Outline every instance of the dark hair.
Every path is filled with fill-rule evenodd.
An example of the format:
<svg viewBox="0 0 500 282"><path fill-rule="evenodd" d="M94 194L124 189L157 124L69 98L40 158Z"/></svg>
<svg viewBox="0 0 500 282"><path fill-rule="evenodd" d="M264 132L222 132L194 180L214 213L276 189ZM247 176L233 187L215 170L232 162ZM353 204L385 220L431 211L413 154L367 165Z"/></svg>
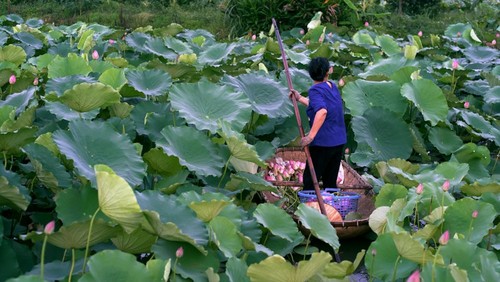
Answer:
<svg viewBox="0 0 500 282"><path fill-rule="evenodd" d="M323 81L328 71L329 71L330 65L329 61L326 58L322 57L315 57L310 61L308 69L310 77L315 81Z"/></svg>

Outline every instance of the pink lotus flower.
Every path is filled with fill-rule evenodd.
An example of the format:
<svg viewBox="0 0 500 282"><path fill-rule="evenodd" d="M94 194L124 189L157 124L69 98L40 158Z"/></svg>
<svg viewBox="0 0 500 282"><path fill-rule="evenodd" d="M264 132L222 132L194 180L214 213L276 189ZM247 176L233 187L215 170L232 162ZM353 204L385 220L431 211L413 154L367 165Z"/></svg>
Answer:
<svg viewBox="0 0 500 282"><path fill-rule="evenodd" d="M255 41L257 37L256 36L254 33L251 38L253 42L254 41Z"/></svg>
<svg viewBox="0 0 500 282"><path fill-rule="evenodd" d="M476 210L474 210L472 214L472 218L477 218L478 215L478 211Z"/></svg>
<svg viewBox="0 0 500 282"><path fill-rule="evenodd" d="M44 233L48 235L52 234L54 232L55 226L55 221L53 220L48 223L47 224L44 229Z"/></svg>
<svg viewBox="0 0 500 282"><path fill-rule="evenodd" d="M418 269L416 270L408 277L407 282L420 282L420 273Z"/></svg>
<svg viewBox="0 0 500 282"><path fill-rule="evenodd" d="M421 31L419 31L418 34L419 37L422 37L423 36L423 32Z"/></svg>
<svg viewBox="0 0 500 282"><path fill-rule="evenodd" d="M440 236L439 241L439 243L442 245L446 245L449 240L449 231L447 230Z"/></svg>
<svg viewBox="0 0 500 282"><path fill-rule="evenodd" d="M180 247L177 249L175 254L177 258L181 258L183 255L184 253L182 245L181 247Z"/></svg>
<svg viewBox="0 0 500 282"><path fill-rule="evenodd" d="M339 81L339 86L343 87L345 85L345 81L341 78Z"/></svg>
<svg viewBox="0 0 500 282"><path fill-rule="evenodd" d="M496 43L497 43L495 39L493 39L491 43L492 45L496 45Z"/></svg>
<svg viewBox="0 0 500 282"><path fill-rule="evenodd" d="M369 26L369 22L367 20L364 24L365 27L368 27Z"/></svg>
<svg viewBox="0 0 500 282"><path fill-rule="evenodd" d="M108 42L111 46L112 45L116 43L116 41L112 39L109 39Z"/></svg>
<svg viewBox="0 0 500 282"><path fill-rule="evenodd" d="M345 154L349 154L350 151L349 148L346 148L345 150Z"/></svg>
<svg viewBox="0 0 500 282"><path fill-rule="evenodd" d="M302 35L304 35L305 31L302 29L300 29L299 33Z"/></svg>
<svg viewBox="0 0 500 282"><path fill-rule="evenodd" d="M11 85L16 83L17 80L15 75L11 75L9 78L9 84L11 84Z"/></svg>
<svg viewBox="0 0 500 282"><path fill-rule="evenodd" d="M450 184L449 180L447 180L443 183L442 188L444 192L445 190L445 192L449 190L450 186Z"/></svg>
<svg viewBox="0 0 500 282"><path fill-rule="evenodd" d="M470 103L471 102L467 101L465 102L464 103L464 108L468 109L470 107Z"/></svg>
<svg viewBox="0 0 500 282"><path fill-rule="evenodd" d="M453 60L452 65L452 69L454 69L455 70L459 68L459 64L457 60Z"/></svg>
<svg viewBox="0 0 500 282"><path fill-rule="evenodd" d="M95 60L99 59L99 52L98 54L97 50L94 50L92 53L92 58Z"/></svg>
<svg viewBox="0 0 500 282"><path fill-rule="evenodd" d="M500 33L496 33L496 38L500 38Z"/></svg>
<svg viewBox="0 0 500 282"><path fill-rule="evenodd" d="M461 32L457 32L457 37L461 37L462 33L461 35Z"/></svg>
<svg viewBox="0 0 500 282"><path fill-rule="evenodd" d="M310 41L308 39L306 42L306 45L309 45L310 43Z"/></svg>
<svg viewBox="0 0 500 282"><path fill-rule="evenodd" d="M416 192L418 195L422 194L424 188L423 184L420 183L416 188Z"/></svg>
<svg viewBox="0 0 500 282"><path fill-rule="evenodd" d="M39 83L39 78L37 77L35 77L33 81L33 85L37 86Z"/></svg>

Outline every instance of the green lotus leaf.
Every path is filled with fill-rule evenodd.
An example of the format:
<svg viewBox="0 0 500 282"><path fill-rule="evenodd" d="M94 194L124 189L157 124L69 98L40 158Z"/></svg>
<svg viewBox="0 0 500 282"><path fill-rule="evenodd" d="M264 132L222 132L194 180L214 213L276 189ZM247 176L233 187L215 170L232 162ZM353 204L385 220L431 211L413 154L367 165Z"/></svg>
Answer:
<svg viewBox="0 0 500 282"><path fill-rule="evenodd" d="M321 274L327 278L331 278L342 279L354 273L363 259L365 254L365 250L361 250L356 256L354 262L349 261L345 260L339 263L335 262L329 263L325 268Z"/></svg>
<svg viewBox="0 0 500 282"><path fill-rule="evenodd" d="M11 94L7 96L4 100L0 101L0 107L9 106L13 106L16 110L16 115L18 115L28 107L28 106L35 96L34 96L36 89L37 88L31 87L27 89L18 93ZM1 123L2 119L0 119Z"/></svg>
<svg viewBox="0 0 500 282"><path fill-rule="evenodd" d="M429 140L442 154L446 154L448 155L452 153L458 149L463 145L463 141L458 137L454 131L448 128L438 127L430 127L429 130Z"/></svg>
<svg viewBox="0 0 500 282"><path fill-rule="evenodd" d="M402 53L401 52L401 48L395 40L391 37L387 35L380 35L375 37L375 44L381 47L382 51L389 56L391 56Z"/></svg>
<svg viewBox="0 0 500 282"><path fill-rule="evenodd" d="M460 185L463 180L467 175L469 171L469 165L451 161L449 162L443 162L437 165L435 169L426 171L415 175L413 179L419 183L429 182L433 182L442 183L446 180L448 180L451 186Z"/></svg>
<svg viewBox="0 0 500 282"><path fill-rule="evenodd" d="M251 281L272 281L279 282L302 281L307 281L318 273L320 273L331 260L332 258L330 254L325 252L320 252L318 253L314 253L308 261L301 261L295 266L285 260L282 256L274 255L265 259L257 264L253 264L248 267L247 275L250 277Z"/></svg>
<svg viewBox="0 0 500 282"><path fill-rule="evenodd" d="M35 119L35 112L38 108L36 106L32 106L26 110L21 112L17 117L14 117L14 111L11 111L8 117L8 119L3 122L0 127L0 132L15 132L23 128L26 128L32 126ZM11 108L8 105L7 108Z"/></svg>
<svg viewBox="0 0 500 282"><path fill-rule="evenodd" d="M374 107L366 110L363 115L354 117L352 121L352 128L355 134L355 138L356 142L369 145L369 149L373 155L371 161L375 161L386 160L394 158L398 158L407 159L410 155L412 151L412 141L408 126L403 120L394 113L379 107ZM352 157L359 152L357 150Z"/></svg>
<svg viewBox="0 0 500 282"><path fill-rule="evenodd" d="M133 106L134 108L131 113L131 117L135 124L136 129L139 134L146 135L154 141L162 138L160 131L168 125L180 125L186 123L178 117L177 113L173 112L170 107L170 104L166 103L157 103L150 101L143 101Z"/></svg>
<svg viewBox="0 0 500 282"><path fill-rule="evenodd" d="M466 48L463 52L463 53L467 59L468 59L473 63L489 63L498 58L499 54L498 50L494 48L490 48L485 46L471 46L473 47Z"/></svg>
<svg viewBox="0 0 500 282"><path fill-rule="evenodd" d="M216 200L214 199L210 201L206 201L194 202L190 203L189 206L192 210L196 212L198 218L204 222L208 222L210 221L218 215L226 206L230 204L231 203L225 200Z"/></svg>
<svg viewBox="0 0 500 282"><path fill-rule="evenodd" d="M10 35L9 35L5 32L4 31L0 31L0 46L3 46L7 41L10 37Z"/></svg>
<svg viewBox="0 0 500 282"><path fill-rule="evenodd" d="M233 44L221 43L215 43L205 48L199 53L198 58L198 63L206 65L217 65L226 61L229 55L235 47Z"/></svg>
<svg viewBox="0 0 500 282"><path fill-rule="evenodd" d="M446 119L448 112L447 102L441 89L430 80L424 79L418 79L420 80L415 80L410 83L404 84L401 90L401 94L412 102L420 111L422 113L425 120L430 121L434 127L437 123Z"/></svg>
<svg viewBox="0 0 500 282"><path fill-rule="evenodd" d="M164 94L168 91L172 84L172 79L169 74L161 70L157 69L151 70L133 70L127 71L125 75L128 81L128 83L138 91L150 96L160 96Z"/></svg>
<svg viewBox="0 0 500 282"><path fill-rule="evenodd" d="M489 139L495 142L497 146L500 146L500 129L492 126L485 118L478 114L468 111L461 111L461 115L465 122L473 128L479 131L478 135L486 139Z"/></svg>
<svg viewBox="0 0 500 282"><path fill-rule="evenodd" d="M409 277L418 264L403 257L399 254L392 233L387 233L385 234L380 234L374 242L370 246L367 252L368 254L365 258L365 266L370 274L374 277L384 280L399 279ZM396 261L398 262L397 267L393 266Z"/></svg>
<svg viewBox="0 0 500 282"><path fill-rule="evenodd" d="M92 72L100 74L104 73L107 70L115 68L115 67L111 62L102 60L93 60L89 62L89 66L92 68Z"/></svg>
<svg viewBox="0 0 500 282"><path fill-rule="evenodd" d="M169 281L170 274L172 261L170 260L166 261L159 259L150 259L146 264L146 268L150 273L153 277L151 281Z"/></svg>
<svg viewBox="0 0 500 282"><path fill-rule="evenodd" d="M496 104L500 103L500 86L496 86L487 90L486 94L484 96L484 101L489 104Z"/></svg>
<svg viewBox="0 0 500 282"><path fill-rule="evenodd" d="M151 36L145 33L139 32L132 32L126 36L125 40L129 47L130 47L140 52L148 52L148 51L145 47L146 42L153 40Z"/></svg>
<svg viewBox="0 0 500 282"><path fill-rule="evenodd" d="M62 188L66 188L72 185L71 181L71 177L59 160L54 154L45 147L39 144L31 143L24 147L23 148L24 152L26 153L33 164L36 173L38 178L43 184L52 189Z"/></svg>
<svg viewBox="0 0 500 282"><path fill-rule="evenodd" d="M83 52L84 53L89 53L90 50L94 47L96 43L95 43L93 35L94 35L94 31L89 29L85 30L82 30L80 37L78 40L77 48Z"/></svg>
<svg viewBox="0 0 500 282"><path fill-rule="evenodd" d="M496 212L494 208L491 204L474 200L471 198L463 198L452 204L446 211L444 215L444 230L449 230L451 236L456 233L464 235L466 240L471 242L477 244L487 235L489 230L493 228L493 222L496 217ZM471 215L477 211L477 217L475 218Z"/></svg>
<svg viewBox="0 0 500 282"><path fill-rule="evenodd" d="M17 209L26 210L31 199L28 194L26 188L22 186L19 186L11 182L10 178L15 177L11 175L9 178L3 176L9 171L5 171L3 167L0 168L0 172L2 172L2 176L0 176L0 206L6 205L12 208ZM12 175L13 173L8 172ZM21 192L24 190L25 193Z"/></svg>
<svg viewBox="0 0 500 282"><path fill-rule="evenodd" d="M335 228L331 225L327 217L314 208L301 203L296 210L295 214L299 219L301 223L305 228L309 229L312 235L330 245L334 250L338 250L340 246L339 239L336 232Z"/></svg>
<svg viewBox="0 0 500 282"><path fill-rule="evenodd" d="M141 229L138 229L129 234L123 231L116 234L116 237L111 238L111 240L116 247L121 251L133 254L137 254L151 252L151 246L157 241L157 237Z"/></svg>
<svg viewBox="0 0 500 282"><path fill-rule="evenodd" d="M18 152L21 147L35 140L35 133L39 130L35 127L25 127L18 130L11 132L0 132L0 151L7 153L11 153Z"/></svg>
<svg viewBox="0 0 500 282"><path fill-rule="evenodd" d="M161 148L154 148L149 151L142 156L144 160L148 165L148 169L152 169L161 175L168 177L176 174L183 170L181 166L177 157L169 156L164 153Z"/></svg>
<svg viewBox="0 0 500 282"><path fill-rule="evenodd" d="M374 81L357 80L352 83L349 83L344 87L342 96L346 106L350 111L353 116L361 116L366 110L375 106L382 107L395 113L401 118L406 111L407 107L407 100L400 95L400 85L394 82L382 81L378 82Z"/></svg>
<svg viewBox="0 0 500 282"><path fill-rule="evenodd" d="M360 77L365 78L372 76L382 75L388 78L392 76L396 72L402 68L408 66L418 66L418 63L414 60L409 60L404 57L398 56L395 55L387 59L383 59L378 61L372 65L371 65L366 68L364 73L359 74Z"/></svg>
<svg viewBox="0 0 500 282"><path fill-rule="evenodd" d="M200 131L190 127L180 127L166 126L161 132L163 138L157 141L157 145L161 146L165 152L170 156L175 156L179 158L180 164L185 166L190 170L202 175L206 176L210 175L217 176L221 175L221 170L224 165L223 160L216 145L209 140L207 136Z"/></svg>
<svg viewBox="0 0 500 282"><path fill-rule="evenodd" d="M418 51L418 47L414 45L406 45L404 49L404 57L409 60L414 60Z"/></svg>
<svg viewBox="0 0 500 282"><path fill-rule="evenodd" d="M271 233L278 237L286 240L289 242L293 242L298 239L303 239L303 235L299 231L295 223L291 217L282 209L276 206L271 204L266 203L264 204L259 204L254 212L254 218L256 218L259 223L271 231Z"/></svg>
<svg viewBox="0 0 500 282"><path fill-rule="evenodd" d="M173 108L179 111L179 115L187 120L187 122L194 125L200 130L208 130L212 132L216 132L218 128L218 120L224 120L231 124L236 130L240 131L245 125L250 117L251 111L249 101L240 93L236 92L230 87L213 84L206 80L203 80L197 83L191 84L184 83L175 85L169 95Z"/></svg>
<svg viewBox="0 0 500 282"><path fill-rule="evenodd" d="M248 189L252 191L270 191L277 192L276 188L271 184L263 179L260 175L241 171L231 175L231 180L226 184L225 188L231 191L241 190L244 189Z"/></svg>
<svg viewBox="0 0 500 282"><path fill-rule="evenodd" d="M408 83L412 81L412 77L415 73L419 73L419 68L414 66L407 66L401 68L395 72L390 76L391 79L401 85Z"/></svg>
<svg viewBox="0 0 500 282"><path fill-rule="evenodd" d="M168 48L166 46L163 39L159 38L151 38L145 42L144 48L150 53L164 58L168 60L174 60L177 58L177 54Z"/></svg>
<svg viewBox="0 0 500 282"><path fill-rule="evenodd" d="M137 199L142 211L150 211L156 213L155 217L159 223L169 223L174 224L181 234L186 237L189 236L191 242L195 245L204 245L208 243L208 232L204 223L196 217L196 213L186 205L179 202L172 197L167 197L156 192L152 191L145 191L141 193L136 193Z"/></svg>
<svg viewBox="0 0 500 282"><path fill-rule="evenodd" d="M493 179L491 183L483 183L475 182L471 184L467 184L461 187L460 190L464 193L469 196L481 196L486 193L490 192L493 193L500 193L500 185L497 181L495 183Z"/></svg>
<svg viewBox="0 0 500 282"><path fill-rule="evenodd" d="M289 59L296 64L300 64L307 65L310 61L309 55L310 57L310 55L308 51L307 50L302 52L296 52L293 50L289 49L285 49L286 54L288 59Z"/></svg>
<svg viewBox="0 0 500 282"><path fill-rule="evenodd" d="M176 53L181 54L189 54L193 53L193 51L189 45L183 41L180 40L174 37L165 37L164 41L165 45L166 46L170 49L174 50Z"/></svg>
<svg viewBox="0 0 500 282"><path fill-rule="evenodd" d="M84 76L80 75L70 75L72 76L58 77L54 78L47 81L46 86L46 93L52 94L53 93L58 97L62 96L66 91L72 89L76 85L83 83L94 83L96 82L94 78Z"/></svg>
<svg viewBox="0 0 500 282"><path fill-rule="evenodd" d="M41 49L43 46L43 42L39 39L35 37L32 33L26 32L18 32L13 34L13 38L18 40L23 43L33 48L34 49Z"/></svg>
<svg viewBox="0 0 500 282"><path fill-rule="evenodd" d="M85 59L81 57L74 53L70 53L67 57L56 56L48 65L48 78L54 78L67 76L74 75L82 75L87 76L92 70L91 68L85 60Z"/></svg>
<svg viewBox="0 0 500 282"><path fill-rule="evenodd" d="M371 45L375 43L373 39L370 35L366 30L360 30L354 34L352 38L353 42L359 45L365 45L363 44Z"/></svg>
<svg viewBox="0 0 500 282"><path fill-rule="evenodd" d="M256 151L255 147L247 143L243 134L233 130L228 122L224 121L220 121L220 129L219 133L225 141L231 153L231 156L235 158L252 162L262 167L267 167L266 163L261 159Z"/></svg>
<svg viewBox="0 0 500 282"><path fill-rule="evenodd" d="M100 76L98 80L102 83L110 86L117 90L120 90L122 86L126 84L127 80L123 69L112 68L108 68L110 69L105 70Z"/></svg>
<svg viewBox="0 0 500 282"><path fill-rule="evenodd" d="M6 281L10 282L43 282L47 280L41 278L39 274L33 274L31 275L22 275L15 278L11 278ZM44 272L48 275L49 262L46 266L46 268L47 272ZM69 267L69 262L67 262L67 263ZM9 267L7 267L11 269L13 268ZM11 277L10 274L9 277Z"/></svg>
<svg viewBox="0 0 500 282"><path fill-rule="evenodd" d="M246 262L242 259L240 259L236 257L233 257L229 258L226 264L226 269L225 274L229 277L229 281L250 282L249 278L246 274L248 269L248 266Z"/></svg>
<svg viewBox="0 0 500 282"><path fill-rule="evenodd" d="M113 277L113 280L126 282L147 281L152 281L152 274L148 272L144 264L137 261L135 256L116 250L105 250L99 252L91 257L88 262L88 270L78 281L87 282L109 281L110 277Z"/></svg>
<svg viewBox="0 0 500 282"><path fill-rule="evenodd" d="M114 30L106 26L100 24L94 23L93 24L89 24L87 27L89 30L93 30L94 32L94 37L100 39L104 36L107 35L111 35L114 31Z"/></svg>
<svg viewBox="0 0 500 282"><path fill-rule="evenodd" d="M215 236L214 235L213 241L222 252L227 258L235 257L243 248L242 241L240 237L237 233L237 227L228 219L224 217L220 216L215 216L208 224Z"/></svg>
<svg viewBox="0 0 500 282"><path fill-rule="evenodd" d="M82 83L74 86L72 89L65 91L63 95L59 97L59 101L60 101L74 110L78 112L88 112L100 108L104 108L115 103L120 103L120 94L110 86L99 83Z"/></svg>
<svg viewBox="0 0 500 282"><path fill-rule="evenodd" d="M232 86L236 89L244 93L248 97L255 112L266 115L270 118L290 116L293 112L288 96L288 90L278 82L271 78L261 74L252 73L248 74L244 74L237 77L226 76L222 79L224 83Z"/></svg>
<svg viewBox="0 0 500 282"><path fill-rule="evenodd" d="M423 264L429 262L434 262L441 265L445 263L444 262L441 257L435 258L434 254L428 249L418 241L416 239L412 238L410 234L405 232L400 233L391 233L394 241L395 246L399 254L404 258L417 263Z"/></svg>
<svg viewBox="0 0 500 282"><path fill-rule="evenodd" d="M97 183L99 206L102 212L112 219L119 223L128 234L138 228L140 224L144 219L143 215L133 191L129 184L122 178L110 170L110 168L103 165L96 165L95 170Z"/></svg>
<svg viewBox="0 0 500 282"><path fill-rule="evenodd" d="M444 33L446 36L451 38L456 37L458 32L459 32L462 34L464 34L467 29L471 29L472 28L470 24L458 23L454 24L452 24L447 27Z"/></svg>
<svg viewBox="0 0 500 282"><path fill-rule="evenodd" d="M21 65L26 60L27 56L27 55L23 48L18 46L12 45L6 45L8 46L0 47L0 62L4 61L13 63L17 66Z"/></svg>
<svg viewBox="0 0 500 282"><path fill-rule="evenodd" d="M469 167L469 172L468 177L473 180L476 179L487 178L491 177L486 167L491 161L490 152L487 147L483 146L479 146L473 143L466 143L456 151L453 154L451 159L457 161L461 163L467 163Z"/></svg>
<svg viewBox="0 0 500 282"><path fill-rule="evenodd" d="M127 103L123 102L124 103L117 103L113 104L110 106L108 108L112 117L117 117L120 119L124 119L128 117L133 109L133 106Z"/></svg>
<svg viewBox="0 0 500 282"><path fill-rule="evenodd" d="M51 113L55 115L58 119L70 121L75 120L82 120L80 119L90 120L94 119L98 114L100 109L96 109L88 112L80 113L72 109L68 106L62 103L58 102L46 102L45 105L46 109Z"/></svg>
<svg viewBox="0 0 500 282"><path fill-rule="evenodd" d="M391 206L393 202L397 199L403 199L407 197L408 192L407 188L401 185L395 184L386 183L381 189L378 194L376 198L375 206L378 207L387 206Z"/></svg>
<svg viewBox="0 0 500 282"><path fill-rule="evenodd" d="M72 224L75 222L87 221L91 219L93 215L99 207L97 191L89 186L84 186L78 189L74 188L66 189L58 191L56 199L56 210L59 219L63 222L65 226ZM96 219L104 221L110 221L101 211L96 214Z"/></svg>
<svg viewBox="0 0 500 282"><path fill-rule="evenodd" d="M81 249L86 247L88 238L90 239L89 244L90 246L110 240L112 237L116 236L118 232L117 228L109 226L108 224L100 220L95 220L92 225L92 233L89 238L90 225L90 220L82 222L75 222L69 225L62 226L59 230L48 237L48 242L62 249Z"/></svg>

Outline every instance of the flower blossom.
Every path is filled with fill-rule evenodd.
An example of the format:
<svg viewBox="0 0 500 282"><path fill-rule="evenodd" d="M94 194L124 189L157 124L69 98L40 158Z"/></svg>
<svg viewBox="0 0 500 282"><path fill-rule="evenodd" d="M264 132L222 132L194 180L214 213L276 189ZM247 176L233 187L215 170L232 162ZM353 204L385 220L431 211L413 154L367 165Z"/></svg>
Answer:
<svg viewBox="0 0 500 282"><path fill-rule="evenodd" d="M365 27L368 27L369 26L369 22L367 20L364 24Z"/></svg>
<svg viewBox="0 0 500 282"><path fill-rule="evenodd" d="M55 226L55 221L53 220L48 223L47 224L44 229L44 233L48 235L52 234L54 232Z"/></svg>
<svg viewBox="0 0 500 282"><path fill-rule="evenodd" d="M419 37L422 37L423 36L423 32L421 31L419 31L418 34Z"/></svg>
<svg viewBox="0 0 500 282"><path fill-rule="evenodd" d="M257 37L256 36L254 33L251 38L253 42L254 41L255 41Z"/></svg>
<svg viewBox="0 0 500 282"><path fill-rule="evenodd" d="M452 65L452 69L458 69L459 65L458 61L457 60L453 60Z"/></svg>
<svg viewBox="0 0 500 282"><path fill-rule="evenodd" d="M35 77L33 81L33 85L37 86L39 83L39 78L37 77Z"/></svg>
<svg viewBox="0 0 500 282"><path fill-rule="evenodd" d="M420 282L420 273L418 269L416 270L408 277L407 282Z"/></svg>
<svg viewBox="0 0 500 282"><path fill-rule="evenodd" d="M15 75L11 75L9 78L9 84L11 84L11 85L16 83L17 80Z"/></svg>
<svg viewBox="0 0 500 282"><path fill-rule="evenodd" d="M442 188L444 192L445 190L445 192L449 190L450 186L450 184L449 180L447 180L443 183Z"/></svg>
<svg viewBox="0 0 500 282"><path fill-rule="evenodd" d="M180 247L177 249L175 254L177 258L181 258L183 256L184 252L182 245L181 247Z"/></svg>
<svg viewBox="0 0 500 282"><path fill-rule="evenodd" d="M94 50L92 53L92 58L95 60L99 59L99 52L98 54L97 50Z"/></svg>
<svg viewBox="0 0 500 282"><path fill-rule="evenodd" d="M470 103L471 102L467 101L465 102L464 103L464 108L468 109L470 107Z"/></svg>
<svg viewBox="0 0 500 282"><path fill-rule="evenodd" d="M478 215L478 211L476 210L475 209L472 213L472 218L477 218Z"/></svg>
<svg viewBox="0 0 500 282"><path fill-rule="evenodd" d="M420 183L416 188L416 192L418 195L422 194L424 188L423 184Z"/></svg>
<svg viewBox="0 0 500 282"><path fill-rule="evenodd" d="M440 236L439 241L439 243L442 245L446 245L449 240L449 231L447 230Z"/></svg>

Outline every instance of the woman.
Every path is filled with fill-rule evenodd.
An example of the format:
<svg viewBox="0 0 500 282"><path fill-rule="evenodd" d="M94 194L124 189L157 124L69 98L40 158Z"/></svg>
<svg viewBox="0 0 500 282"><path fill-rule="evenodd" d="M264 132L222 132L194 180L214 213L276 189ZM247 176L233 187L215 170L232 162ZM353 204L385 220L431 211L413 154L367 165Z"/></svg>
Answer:
<svg viewBox="0 0 500 282"><path fill-rule="evenodd" d="M308 134L301 139L301 145L305 146L309 145L310 154L318 181L322 180L324 188L337 188L337 178L343 152L343 147L347 141L342 100L337 86L332 82L327 79L333 70L326 58L318 57L312 59L309 65L309 74L314 82L308 92L308 98L301 96L299 92L292 89L290 95L303 105L307 106L307 113L311 129ZM303 178L304 190L313 190L314 186L308 163L305 169Z"/></svg>

